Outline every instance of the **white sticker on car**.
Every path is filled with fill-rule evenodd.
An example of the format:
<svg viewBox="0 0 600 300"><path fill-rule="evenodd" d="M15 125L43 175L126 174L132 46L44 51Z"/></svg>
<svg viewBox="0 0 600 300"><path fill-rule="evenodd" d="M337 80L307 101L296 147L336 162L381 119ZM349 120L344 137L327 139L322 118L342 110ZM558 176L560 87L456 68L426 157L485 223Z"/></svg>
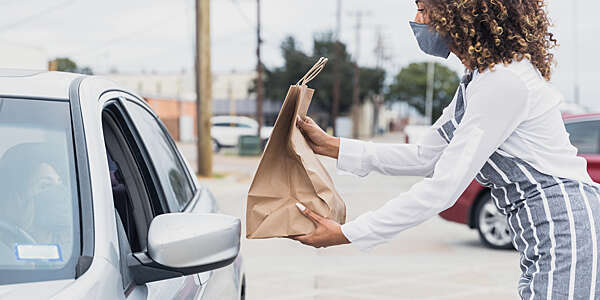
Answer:
<svg viewBox="0 0 600 300"><path fill-rule="evenodd" d="M16 244L15 247L15 253L17 260L25 260L32 261L30 260L41 261L39 260L48 261L62 261L62 257L59 245L55 244L47 245L38 245Z"/></svg>

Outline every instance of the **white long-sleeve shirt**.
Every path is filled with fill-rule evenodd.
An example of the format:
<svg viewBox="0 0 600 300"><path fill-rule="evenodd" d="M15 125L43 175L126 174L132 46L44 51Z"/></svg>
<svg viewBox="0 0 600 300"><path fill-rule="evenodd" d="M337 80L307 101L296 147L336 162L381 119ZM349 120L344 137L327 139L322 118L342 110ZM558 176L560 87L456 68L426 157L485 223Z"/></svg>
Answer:
<svg viewBox="0 0 600 300"><path fill-rule="evenodd" d="M456 97L444 110L442 115L432 126L420 144L381 144L341 138L337 166L338 170L366 177L372 170L388 175L405 175L426 176L424 180L414 185L407 191L390 200L377 210L368 212L342 226L342 233L358 248L366 250L391 239L400 232L421 223L453 205L496 149L500 149L529 163L542 173L593 183L586 170L586 159L576 156L577 150L570 143L558 106L562 100L561 94L545 80L529 61L525 60L507 65L496 66L494 71L475 72L464 97L466 106L464 115L449 144L440 136L436 129L454 116Z"/></svg>

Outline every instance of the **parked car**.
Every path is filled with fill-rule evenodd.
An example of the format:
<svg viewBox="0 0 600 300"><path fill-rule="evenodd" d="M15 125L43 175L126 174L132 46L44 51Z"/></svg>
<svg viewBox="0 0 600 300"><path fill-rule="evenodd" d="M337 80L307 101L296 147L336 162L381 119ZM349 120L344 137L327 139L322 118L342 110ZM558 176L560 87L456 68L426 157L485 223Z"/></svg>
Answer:
<svg viewBox="0 0 600 300"><path fill-rule="evenodd" d="M219 214L216 201L208 189L200 184L160 120L142 98L101 77L65 73L0 70L0 192L0 296L7 299L244 299L245 279L240 250L240 219Z"/></svg>
<svg viewBox="0 0 600 300"><path fill-rule="evenodd" d="M506 218L496 207L491 198L489 189L483 187L474 180L457 200L454 206L440 213L441 217L449 221L465 224L473 229L477 229L481 240L488 247L499 249L508 249L513 248L508 225ZM563 116L564 122L572 144L578 149L578 154L587 160L587 169L593 181L600 182L600 114L584 114L580 115L571 115Z"/></svg>
<svg viewBox="0 0 600 300"><path fill-rule="evenodd" d="M232 147L236 147L240 136L247 135L257 135L258 127L258 123L256 120L242 116L216 116L211 118L211 126L212 146L214 152L219 152L221 148ZM262 126L260 137L264 146L274 128L270 126Z"/></svg>

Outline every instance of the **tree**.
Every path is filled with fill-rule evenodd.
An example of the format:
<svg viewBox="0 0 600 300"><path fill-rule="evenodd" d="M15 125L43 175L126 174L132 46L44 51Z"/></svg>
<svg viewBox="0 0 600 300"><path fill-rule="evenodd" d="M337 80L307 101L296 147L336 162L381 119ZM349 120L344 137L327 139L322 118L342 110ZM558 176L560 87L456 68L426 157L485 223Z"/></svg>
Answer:
<svg viewBox="0 0 600 300"><path fill-rule="evenodd" d="M386 99L389 101L403 101L416 108L420 113L425 114L425 101L427 85L427 62L412 63L402 69L395 77L393 82L390 86ZM459 75L442 64L435 63L435 68L433 102L432 117L435 122L441 115L443 109L451 102L454 95L460 82Z"/></svg>
<svg viewBox="0 0 600 300"><path fill-rule="evenodd" d="M93 72L91 68L86 66L81 68L72 60L66 57L57 58L49 62L49 68L51 71L55 71L68 72L85 74L89 75L93 75Z"/></svg>
<svg viewBox="0 0 600 300"><path fill-rule="evenodd" d="M283 66L277 67L271 69L265 68L265 77L264 82L266 99L281 101L285 98L289 86L296 83L315 62L321 57L329 57L329 69L334 64L339 63L339 69L341 78L340 91L340 103L339 112L343 114L349 112L352 104L353 63L344 43L339 60L334 56L336 41L331 33L316 34L313 43L312 55L307 54L302 51L293 37L289 36L282 42L281 49L284 62ZM310 87L316 90L313 98L311 107L328 112L332 109L332 97L334 77L333 72L328 72L328 66L320 75L310 83ZM376 94L381 92L385 78L385 71L381 69L361 67L360 95L361 103L371 94ZM250 92L255 91L252 86ZM332 120L329 120L330 125Z"/></svg>

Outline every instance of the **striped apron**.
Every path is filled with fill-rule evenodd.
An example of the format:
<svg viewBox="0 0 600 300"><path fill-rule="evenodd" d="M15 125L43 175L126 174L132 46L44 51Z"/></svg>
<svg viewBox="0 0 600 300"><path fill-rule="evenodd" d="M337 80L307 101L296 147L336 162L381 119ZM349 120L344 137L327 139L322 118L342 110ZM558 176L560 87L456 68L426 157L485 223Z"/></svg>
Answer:
<svg viewBox="0 0 600 300"><path fill-rule="evenodd" d="M497 208L507 216L513 244L520 253L520 266L522 274L518 284L518 291L521 299L600 299L600 284L598 252L598 242L600 238L600 187L575 180L544 174L523 160L498 149L490 157L475 178L481 185L490 188L492 198ZM453 136L455 125L460 123L464 114L466 104L464 95L470 79L468 75L463 78L457 94L455 112L452 120L447 121L438 129L438 133L449 143Z"/></svg>

